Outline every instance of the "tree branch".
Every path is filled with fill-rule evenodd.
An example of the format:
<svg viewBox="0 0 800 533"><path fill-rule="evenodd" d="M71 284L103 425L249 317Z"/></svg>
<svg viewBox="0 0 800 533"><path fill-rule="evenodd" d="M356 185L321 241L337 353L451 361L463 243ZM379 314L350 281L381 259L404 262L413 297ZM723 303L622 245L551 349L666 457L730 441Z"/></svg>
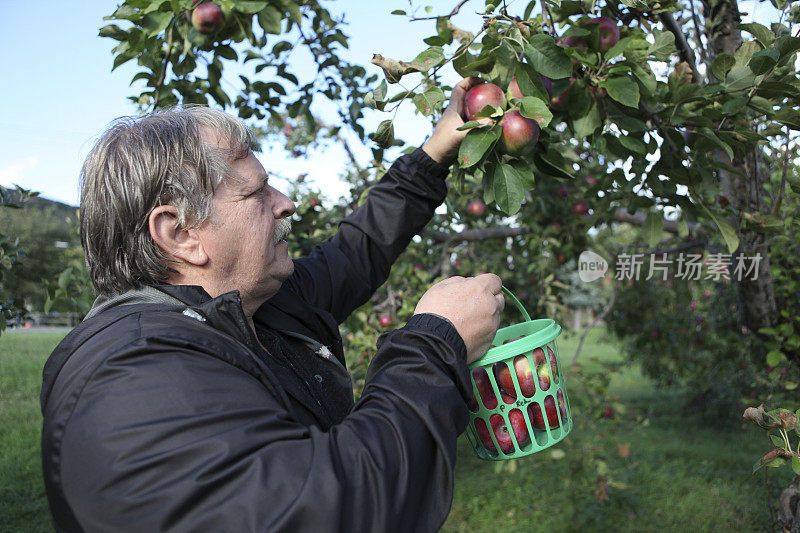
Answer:
<svg viewBox="0 0 800 533"><path fill-rule="evenodd" d="M702 59L705 63L709 63L710 61L709 53L706 47L702 41L698 18L695 9L694 0L689 0L689 3L696 36Z"/></svg>
<svg viewBox="0 0 800 533"><path fill-rule="evenodd" d="M443 17L449 19L456 15L460 10L469 0L461 0L453 9L448 15L444 15L427 17L414 17L410 18L410 21L437 20Z"/></svg>
<svg viewBox="0 0 800 533"><path fill-rule="evenodd" d="M692 70L694 83L699 83L702 78L696 66L696 58L693 50L689 44L683 31L680 26L670 13L662 12L658 15L662 23L675 37L679 53L682 59L688 63Z"/></svg>
<svg viewBox="0 0 800 533"><path fill-rule="evenodd" d="M787 126L786 131L786 142L784 148L784 156L781 181L778 197L775 204L773 215L778 217L785 192L787 177L789 157L790 132Z"/></svg>
<svg viewBox="0 0 800 533"><path fill-rule="evenodd" d="M585 338L589 331L607 316L614 306L616 298L616 282L612 286L612 290L611 297L601 313L589 324L585 328L581 336L577 347L569 366L574 365L582 348Z"/></svg>
<svg viewBox="0 0 800 533"><path fill-rule="evenodd" d="M166 77L166 73L173 46L173 31L176 18L174 15L170 21L167 39L167 50L163 61L160 75L154 87L154 93L155 95L153 103L153 111L158 107L159 97L159 90L163 84Z"/></svg>
<svg viewBox="0 0 800 533"><path fill-rule="evenodd" d="M480 241L505 238L529 234L534 230L529 226L515 227L503 227L467 230L456 233L449 233L431 230L422 231L422 235L431 238L437 243L442 243L447 241L460 242ZM610 221L627 223L642 227L647 217L644 213L629 214L625 208L617 208L613 214ZM663 230L678 235L678 227L677 222L669 220L663 220ZM690 233L695 234L699 232L700 226L696 223L688 223L687 226Z"/></svg>

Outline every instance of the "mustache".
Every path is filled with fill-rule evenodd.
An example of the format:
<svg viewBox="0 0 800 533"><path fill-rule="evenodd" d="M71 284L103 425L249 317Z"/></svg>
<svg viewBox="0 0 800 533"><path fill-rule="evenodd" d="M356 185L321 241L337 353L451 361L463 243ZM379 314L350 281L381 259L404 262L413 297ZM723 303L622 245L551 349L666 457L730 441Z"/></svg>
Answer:
<svg viewBox="0 0 800 533"><path fill-rule="evenodd" d="M274 240L273 244L276 245L282 240L285 240L291 232L292 226L291 220L288 218L282 218L277 221L274 230Z"/></svg>

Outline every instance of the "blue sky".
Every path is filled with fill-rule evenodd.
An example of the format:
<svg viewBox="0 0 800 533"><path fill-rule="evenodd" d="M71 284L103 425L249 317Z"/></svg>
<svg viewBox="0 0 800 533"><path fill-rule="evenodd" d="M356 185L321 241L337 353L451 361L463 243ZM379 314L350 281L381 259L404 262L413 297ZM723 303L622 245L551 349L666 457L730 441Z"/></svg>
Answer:
<svg viewBox="0 0 800 533"><path fill-rule="evenodd" d="M128 84L136 70L134 60L111 72L113 40L97 37L98 28L106 23L101 19L115 10L116 2L88 0L55 6L21 0L4 0L4 14L0 22L0 70L7 81L0 85L0 185L15 184L40 192L44 197L78 205L78 175L81 163L97 136L113 118L136 112L135 107L126 98L134 93ZM333 12L344 12L351 23L345 32L352 37L348 58L379 74L379 69L369 64L373 53L409 60L424 47L421 39L433 33L433 22L409 22L404 18L388 14L395 8L407 8L407 2L368 2L348 0L324 3ZM334 197L345 192L338 179L347 162L343 150L336 147L306 159L287 159L279 149L271 150L267 147L259 157L266 168L288 176L305 172ZM406 140L419 145L430 132L430 125L412 113L411 106L401 109L399 131ZM369 150L354 139L352 143L364 164L370 159ZM375 112L368 118L367 127L373 126L388 116ZM478 17L463 16L479 22Z"/></svg>
<svg viewBox="0 0 800 533"><path fill-rule="evenodd" d="M102 18L113 11L117 3L112 1L86 0L64 4L31 3L27 0L3 0L4 12L0 24L0 70L7 81L0 85L0 185L16 184L40 192L42 196L75 205L78 201L78 175L81 163L97 136L113 118L136 112L126 97L135 93L127 84L136 71L133 60L111 73L113 40L97 37L98 28L105 24ZM373 53L408 60L424 48L422 38L433 34L433 21L409 22L406 18L390 15L392 9L408 9L408 2L403 0L384 1L340 0L323 3L334 13L345 13L349 24L344 32L351 36L350 50L342 55L378 74L380 70L369 63ZM267 171L289 176L305 173L330 196L335 198L346 191L338 178L348 163L342 148L334 147L307 158L293 159L285 157L281 150L265 146L265 152L259 156ZM409 103L399 111L396 124L398 135L411 144L420 144L430 132L430 124L415 114ZM467 4L453 21L466 30L477 31L482 20L474 13L485 4L477 0ZM351 144L364 164L370 159L369 148L352 138ZM379 121L389 117L385 114L371 111L364 124L372 132ZM433 15L449 11L456 2L439 2L441 11L434 10ZM760 23L770 10L763 3L758 8ZM509 2L517 10L523 9L527 1L518 0ZM451 83L459 79L448 66L446 72ZM747 2L742 9L753 9L755 3ZM317 111L325 117L327 110L322 106ZM225 76L235 81L235 74ZM277 186L286 190L286 183Z"/></svg>

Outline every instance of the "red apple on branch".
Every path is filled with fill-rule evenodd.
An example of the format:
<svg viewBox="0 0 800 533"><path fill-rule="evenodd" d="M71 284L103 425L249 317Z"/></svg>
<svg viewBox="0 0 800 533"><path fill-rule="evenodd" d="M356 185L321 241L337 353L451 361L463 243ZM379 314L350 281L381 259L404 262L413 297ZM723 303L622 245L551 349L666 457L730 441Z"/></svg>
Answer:
<svg viewBox="0 0 800 533"><path fill-rule="evenodd" d="M582 201L577 201L573 206L572 210L574 214L581 216L587 214L589 209L587 204Z"/></svg>
<svg viewBox="0 0 800 533"><path fill-rule="evenodd" d="M598 24L598 47L601 51L606 52L618 42L620 38L620 31L616 21L608 17L602 16L590 20L589 23Z"/></svg>
<svg viewBox="0 0 800 533"><path fill-rule="evenodd" d="M550 104L553 109L561 110L565 109L569 99L570 90L574 83L575 83L576 79L574 77L570 79L569 84L565 90L557 95L551 97Z"/></svg>
<svg viewBox="0 0 800 533"><path fill-rule="evenodd" d="M192 14L192 23L195 29L204 34L212 34L217 32L223 25L225 21L225 16L220 7L212 2L206 2L196 7Z"/></svg>
<svg viewBox="0 0 800 533"><path fill-rule="evenodd" d="M506 102L505 96L502 90L497 85L490 83L485 83L473 87L466 93L464 101L466 114L468 120L476 120L475 115L480 111L487 106L499 107L504 110Z"/></svg>
<svg viewBox="0 0 800 533"><path fill-rule="evenodd" d="M509 155L523 155L530 152L533 148L539 137L540 129L536 121L522 116L518 110L513 110L506 113L501 122L502 132L500 143L502 150Z"/></svg>
<svg viewBox="0 0 800 533"><path fill-rule="evenodd" d="M386 314L384 314L379 317L379 324L383 327L387 327L392 323L392 319L390 315Z"/></svg>
<svg viewBox="0 0 800 533"><path fill-rule="evenodd" d="M485 205L482 201L478 200L474 200L468 203L467 210L468 214L474 217L478 217L483 215L485 211Z"/></svg>

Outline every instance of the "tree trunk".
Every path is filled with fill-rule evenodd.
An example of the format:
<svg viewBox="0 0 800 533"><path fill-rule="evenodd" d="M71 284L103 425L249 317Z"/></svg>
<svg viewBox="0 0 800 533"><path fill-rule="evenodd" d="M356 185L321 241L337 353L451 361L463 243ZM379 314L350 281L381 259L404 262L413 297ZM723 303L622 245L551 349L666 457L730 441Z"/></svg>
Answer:
<svg viewBox="0 0 800 533"><path fill-rule="evenodd" d="M796 476L790 485L782 491L779 502L777 522L783 532L792 533L800 533L800 476Z"/></svg>
<svg viewBox="0 0 800 533"><path fill-rule="evenodd" d="M749 259L760 256L757 275L749 274L741 279L734 279L738 285L741 314L740 320L750 329L756 331L760 328L774 326L778 321L778 314L770 268L769 253L763 234L751 231L741 231L741 217L737 214L729 219L740 238L740 245L733 257L742 255ZM765 213L764 196L764 183L768 178L761 149L755 149L742 158L737 157L731 162L722 151L718 157L740 171L741 175L720 169L722 194L728 199L735 213ZM737 25L741 20L736 0L708 0L704 2L707 34L710 44L710 60L724 52L733 55L742 42Z"/></svg>

